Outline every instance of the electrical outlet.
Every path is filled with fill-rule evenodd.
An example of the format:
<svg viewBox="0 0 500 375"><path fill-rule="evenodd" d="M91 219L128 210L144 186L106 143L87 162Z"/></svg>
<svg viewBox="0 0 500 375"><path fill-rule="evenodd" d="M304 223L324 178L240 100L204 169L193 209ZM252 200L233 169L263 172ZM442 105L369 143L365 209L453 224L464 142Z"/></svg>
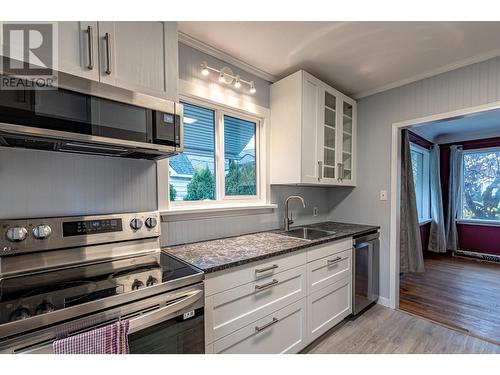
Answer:
<svg viewBox="0 0 500 375"><path fill-rule="evenodd" d="M388 199L388 194L387 190L381 190L380 193L380 200L383 201L387 201Z"/></svg>
<svg viewBox="0 0 500 375"><path fill-rule="evenodd" d="M315 207L313 209L313 215L314 217L318 216L318 209L319 208Z"/></svg>

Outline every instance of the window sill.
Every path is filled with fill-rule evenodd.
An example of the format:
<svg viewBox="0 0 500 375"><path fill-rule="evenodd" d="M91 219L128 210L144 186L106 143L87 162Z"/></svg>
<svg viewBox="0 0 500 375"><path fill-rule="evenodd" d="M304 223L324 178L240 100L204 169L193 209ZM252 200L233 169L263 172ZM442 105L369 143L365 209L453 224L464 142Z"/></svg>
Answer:
<svg viewBox="0 0 500 375"><path fill-rule="evenodd" d="M162 222L181 221L192 219L200 219L227 216L235 216L251 214L269 213L279 206L276 204L254 203L239 203L237 204L216 204L208 206L190 207L172 207L165 211L159 212L162 218Z"/></svg>
<svg viewBox="0 0 500 375"><path fill-rule="evenodd" d="M500 221L488 220L481 220L475 219L477 220L471 219L458 219L455 221L459 224L475 225L484 226L495 226L500 227Z"/></svg>
<svg viewBox="0 0 500 375"><path fill-rule="evenodd" d="M425 225L432 222L432 219L421 219L423 220L419 220L419 224L420 226Z"/></svg>

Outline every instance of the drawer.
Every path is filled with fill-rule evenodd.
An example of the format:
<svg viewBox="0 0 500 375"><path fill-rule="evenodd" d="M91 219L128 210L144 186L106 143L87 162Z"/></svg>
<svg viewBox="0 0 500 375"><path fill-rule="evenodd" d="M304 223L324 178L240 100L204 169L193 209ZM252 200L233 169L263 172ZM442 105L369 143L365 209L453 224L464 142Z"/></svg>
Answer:
<svg viewBox="0 0 500 375"><path fill-rule="evenodd" d="M253 282L207 297L205 301L205 331L207 344L219 339L255 321L268 315L277 310L306 296L306 269L305 265L280 273L276 275Z"/></svg>
<svg viewBox="0 0 500 375"><path fill-rule="evenodd" d="M266 278L286 270L297 267L306 263L306 250L301 250L290 254L286 254L232 268L229 269L207 274L205 278L205 295L209 296L244 284Z"/></svg>
<svg viewBox="0 0 500 375"><path fill-rule="evenodd" d="M351 237L350 238L333 242L328 243L311 248L308 249L307 254L307 262L309 262L335 254L343 251L348 250L353 248L353 241Z"/></svg>
<svg viewBox="0 0 500 375"><path fill-rule="evenodd" d="M340 322L352 312L352 285L349 279L343 279L320 290L307 296L307 314L309 343L317 338Z"/></svg>
<svg viewBox="0 0 500 375"><path fill-rule="evenodd" d="M313 261L307 264L307 283L308 287L307 292L309 294L317 291L325 287L342 279L351 278L352 272L352 250L345 250L345 251Z"/></svg>
<svg viewBox="0 0 500 375"><path fill-rule="evenodd" d="M236 354L268 354L291 353L297 353L307 344L306 339L306 300L304 298L246 326L243 328L215 342L212 347L213 353Z"/></svg>

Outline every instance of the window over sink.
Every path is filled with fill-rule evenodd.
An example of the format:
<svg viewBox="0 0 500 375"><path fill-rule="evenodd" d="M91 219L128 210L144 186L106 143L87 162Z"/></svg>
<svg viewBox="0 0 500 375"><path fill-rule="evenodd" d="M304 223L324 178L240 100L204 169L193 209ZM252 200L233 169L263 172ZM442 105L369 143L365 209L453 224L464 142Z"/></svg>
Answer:
<svg viewBox="0 0 500 375"><path fill-rule="evenodd" d="M234 202L259 202L261 198L260 185L260 154L259 149L261 120L247 115L221 107L198 102L182 101L184 108L184 152L169 159L168 167L169 171L169 199L171 207L183 207Z"/></svg>

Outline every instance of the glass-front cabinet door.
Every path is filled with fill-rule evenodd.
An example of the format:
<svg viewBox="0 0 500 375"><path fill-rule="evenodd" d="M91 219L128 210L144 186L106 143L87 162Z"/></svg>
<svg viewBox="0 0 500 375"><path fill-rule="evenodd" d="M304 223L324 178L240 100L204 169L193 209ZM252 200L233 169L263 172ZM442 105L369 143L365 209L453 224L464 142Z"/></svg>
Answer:
<svg viewBox="0 0 500 375"><path fill-rule="evenodd" d="M323 157L322 174L321 182L328 183L334 182L337 177L336 163L337 161L337 107L338 95L335 93L324 90L324 96L323 110L324 114L322 128L321 132L323 136L322 148L321 152Z"/></svg>
<svg viewBox="0 0 500 375"><path fill-rule="evenodd" d="M340 99L340 104L341 110L338 117L340 125L339 127L338 158L337 166L338 174L338 182L345 184L350 184L354 182L354 155L355 155L354 151L356 111L355 108L356 104L353 100L342 95Z"/></svg>

